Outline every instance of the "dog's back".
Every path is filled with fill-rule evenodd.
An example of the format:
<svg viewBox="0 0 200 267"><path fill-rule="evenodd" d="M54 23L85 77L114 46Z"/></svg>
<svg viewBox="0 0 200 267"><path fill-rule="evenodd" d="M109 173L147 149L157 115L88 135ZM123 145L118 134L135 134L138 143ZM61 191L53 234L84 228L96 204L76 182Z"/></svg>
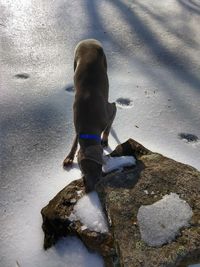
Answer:
<svg viewBox="0 0 200 267"><path fill-rule="evenodd" d="M83 41L78 44L75 50L74 68L75 72L74 77L74 83L76 91L75 97L74 108L74 121L76 132L94 132L100 134L105 129L107 120L108 89L109 85L108 83L106 58L101 45L98 41L92 39L88 39Z"/></svg>

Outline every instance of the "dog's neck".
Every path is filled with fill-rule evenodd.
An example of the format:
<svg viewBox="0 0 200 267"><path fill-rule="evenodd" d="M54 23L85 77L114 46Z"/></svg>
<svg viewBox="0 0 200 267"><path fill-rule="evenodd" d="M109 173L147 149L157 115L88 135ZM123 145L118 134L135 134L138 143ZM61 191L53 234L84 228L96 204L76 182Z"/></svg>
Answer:
<svg viewBox="0 0 200 267"><path fill-rule="evenodd" d="M82 135L80 134L78 138L79 143L81 148L83 149L89 146L97 145L101 145L101 136L99 135Z"/></svg>

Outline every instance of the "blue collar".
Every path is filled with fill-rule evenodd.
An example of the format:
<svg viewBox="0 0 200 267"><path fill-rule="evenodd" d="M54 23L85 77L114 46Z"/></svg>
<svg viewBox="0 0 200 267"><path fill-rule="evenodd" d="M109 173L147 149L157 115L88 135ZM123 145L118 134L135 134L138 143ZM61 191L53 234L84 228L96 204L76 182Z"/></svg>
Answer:
<svg viewBox="0 0 200 267"><path fill-rule="evenodd" d="M92 134L79 134L79 138L82 139L91 139L99 141L101 141L101 136L100 135Z"/></svg>

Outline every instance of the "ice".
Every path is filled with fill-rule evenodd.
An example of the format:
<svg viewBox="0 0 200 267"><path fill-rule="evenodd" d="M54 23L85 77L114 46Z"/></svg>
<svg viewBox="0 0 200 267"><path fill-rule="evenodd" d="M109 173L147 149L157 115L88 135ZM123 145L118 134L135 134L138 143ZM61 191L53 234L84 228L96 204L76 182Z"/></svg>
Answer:
<svg viewBox="0 0 200 267"><path fill-rule="evenodd" d="M151 205L144 206L140 206L137 217L139 225L141 236L144 241L150 246L160 246L166 243L170 242L178 235L181 228L188 225L193 213L191 208L187 202L183 200L175 193L171 193L168 195L166 195L160 200Z"/></svg>
<svg viewBox="0 0 200 267"><path fill-rule="evenodd" d="M105 156L104 159L104 163L102 167L103 172L107 173L112 171L115 170L123 168L121 167L126 167L135 165L136 161L134 157L133 156L129 156L113 157Z"/></svg>
<svg viewBox="0 0 200 267"><path fill-rule="evenodd" d="M86 195L85 195L80 199L78 201L74 207L74 209L72 213L69 218L74 221L79 219L85 228L86 226L89 230L98 232L103 233L108 232L108 227L106 219L98 196L96 192L92 192Z"/></svg>

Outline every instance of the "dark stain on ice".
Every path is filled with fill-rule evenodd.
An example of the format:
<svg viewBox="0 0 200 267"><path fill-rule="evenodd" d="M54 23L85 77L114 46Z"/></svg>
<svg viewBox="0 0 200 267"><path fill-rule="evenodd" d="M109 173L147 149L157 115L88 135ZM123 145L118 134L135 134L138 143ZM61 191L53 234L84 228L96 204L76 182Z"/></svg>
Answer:
<svg viewBox="0 0 200 267"><path fill-rule="evenodd" d="M179 133L178 135L180 139L183 139L187 141L188 142L197 142L199 139L196 135L188 133Z"/></svg>
<svg viewBox="0 0 200 267"><path fill-rule="evenodd" d="M18 79L28 79L30 77L29 74L25 73L18 73L20 74L16 74L14 77Z"/></svg>
<svg viewBox="0 0 200 267"><path fill-rule="evenodd" d="M75 91L75 89L73 85L69 85L65 88L65 92L66 91L69 93L74 93Z"/></svg>
<svg viewBox="0 0 200 267"><path fill-rule="evenodd" d="M127 98L121 98L123 97L119 98L116 100L117 105L122 108L128 107L132 107L133 105L133 101L131 99Z"/></svg>

